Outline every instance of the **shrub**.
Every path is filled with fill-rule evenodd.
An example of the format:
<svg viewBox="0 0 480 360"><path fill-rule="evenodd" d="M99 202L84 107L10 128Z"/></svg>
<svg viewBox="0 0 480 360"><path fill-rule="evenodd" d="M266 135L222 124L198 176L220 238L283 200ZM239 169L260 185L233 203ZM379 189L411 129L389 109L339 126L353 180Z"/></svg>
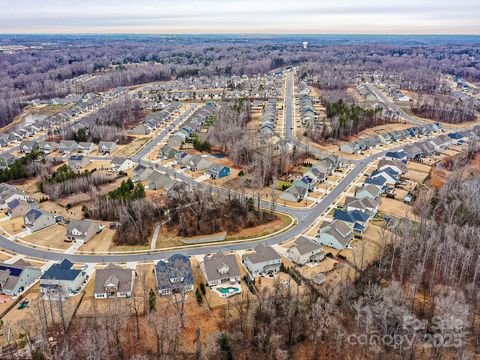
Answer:
<svg viewBox="0 0 480 360"><path fill-rule="evenodd" d="M196 302L197 300L198 305L201 305L203 302L203 300L201 292L200 293L199 288L197 288L195 292Z"/></svg>

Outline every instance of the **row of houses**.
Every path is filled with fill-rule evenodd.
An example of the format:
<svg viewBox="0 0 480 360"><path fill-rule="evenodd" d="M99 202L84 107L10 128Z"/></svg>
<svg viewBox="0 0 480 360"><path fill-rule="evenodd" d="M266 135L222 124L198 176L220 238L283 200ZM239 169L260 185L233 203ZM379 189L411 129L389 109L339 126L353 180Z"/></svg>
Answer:
<svg viewBox="0 0 480 360"><path fill-rule="evenodd" d="M267 102L264 110L260 129L260 133L265 136L271 136L275 135L275 129L277 125L277 100L273 98Z"/></svg>
<svg viewBox="0 0 480 360"><path fill-rule="evenodd" d="M182 104L179 102L174 102L169 104L162 110L157 112L153 112L147 115L140 125L138 125L129 132L136 135L147 135L173 117L177 112L180 108Z"/></svg>
<svg viewBox="0 0 480 360"><path fill-rule="evenodd" d="M387 93L396 101L401 102L408 102L411 100L410 97L409 97L401 92L397 87L390 85L386 84L384 88Z"/></svg>
<svg viewBox="0 0 480 360"><path fill-rule="evenodd" d="M181 147L186 141L188 139L194 135L194 134L199 132L213 114L216 107L214 103L210 102L198 109L192 114L189 117L181 126L179 130L172 135L168 140L168 145L172 147Z"/></svg>
<svg viewBox="0 0 480 360"><path fill-rule="evenodd" d="M298 95L300 112L301 120L303 125L308 127L314 122L315 116L313 101L310 95L310 91L306 83L306 82L299 82L298 91L299 91Z"/></svg>
<svg viewBox="0 0 480 360"><path fill-rule="evenodd" d="M461 145L473 140L478 140L480 137L480 127L477 126L471 130L468 130L443 134L434 138L413 144L406 145L402 150L396 151L391 151L386 153L386 158L392 160L398 160L406 162L407 160L418 161L426 157L441 153L444 150L455 145Z"/></svg>
<svg viewBox="0 0 480 360"><path fill-rule="evenodd" d="M69 296L77 294L88 280L87 272L82 268L75 267L69 260L65 259L60 263L56 263L51 266L42 274L40 269L34 267L30 264L20 260L13 264L0 264L0 290L3 294L18 295L32 284L39 278L41 292L46 298L65 300ZM167 295L177 292L185 292L194 290L194 277L189 257L179 254L174 254L167 259L158 261L154 268L157 290L160 295ZM132 294L136 274L134 269L123 268L114 264L110 264L104 268L96 270L94 289L94 295L96 299L115 297L128 297ZM212 255L207 255L201 263L200 268L208 286L215 286L225 282L240 281L241 275L240 267L235 254L227 254L220 251ZM242 261L252 277L279 272L281 261L281 256L269 246L258 244L255 249L242 257Z"/></svg>
<svg viewBox="0 0 480 360"><path fill-rule="evenodd" d="M388 132L367 137L340 145L340 151L351 154L361 153L362 151L383 145L399 141L404 139L417 137L421 135L430 135L441 130L441 126L438 122L434 124L427 124L409 128L407 129Z"/></svg>
<svg viewBox="0 0 480 360"><path fill-rule="evenodd" d="M34 121L30 121L20 125L6 133L0 134L0 147L4 147L24 140L40 132L56 128L61 126L79 116L84 115L88 112L101 108L106 100L115 98L125 93L127 89L123 87L119 87L101 95L90 93L82 96L73 94L68 96L64 99L55 99L49 100L46 102L53 105L58 104L74 104L53 115L37 116ZM80 127L86 127L80 122L88 122L86 118L70 126L75 131ZM33 99L32 104L37 105L42 102Z"/></svg>
<svg viewBox="0 0 480 360"><path fill-rule="evenodd" d="M364 84L362 83L363 84L359 84L356 88L357 91L365 100L370 102L378 100L376 95Z"/></svg>
<svg viewBox="0 0 480 360"><path fill-rule="evenodd" d="M24 141L25 139L34 135L39 132L47 129L49 125L46 120L40 120L30 125L24 125L7 133L0 134L0 147L4 147L12 144Z"/></svg>
<svg viewBox="0 0 480 360"><path fill-rule="evenodd" d="M59 143L50 141L42 141L38 142L33 140L25 140L20 143L19 148L21 152L26 154L37 151L47 155L52 153L57 150L62 154L66 155L73 154L82 154L87 155L96 150L104 155L109 154L116 150L117 146L115 142L101 141L98 145L92 142L77 142L73 140L61 140Z"/></svg>
<svg viewBox="0 0 480 360"><path fill-rule="evenodd" d="M328 176L332 174L339 166L339 157L332 155L326 155L323 159L312 165L308 171L299 179L295 180L288 188L279 195L279 198L286 201L299 202L305 199L308 195L308 193L314 191L316 188L317 184L325 182Z"/></svg>
<svg viewBox="0 0 480 360"><path fill-rule="evenodd" d="M322 223L316 236L312 241L316 241L318 244L339 250L342 250L346 248L355 235L362 235L366 229L370 220L377 214L381 199L382 193L390 186L394 186L400 179L401 174L405 172L406 168L406 164L397 160L382 159L380 160L376 171L369 176L361 187L356 188L354 196L346 198L343 209L337 209L333 215L333 221Z"/></svg>

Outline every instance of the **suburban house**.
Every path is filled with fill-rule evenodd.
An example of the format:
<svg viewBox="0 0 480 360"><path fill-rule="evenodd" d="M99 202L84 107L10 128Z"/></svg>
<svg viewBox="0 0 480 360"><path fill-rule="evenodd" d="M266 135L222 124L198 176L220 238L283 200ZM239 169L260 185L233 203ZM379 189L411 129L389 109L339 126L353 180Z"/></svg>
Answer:
<svg viewBox="0 0 480 360"><path fill-rule="evenodd" d="M176 292L179 293L183 293L189 291L193 291L194 287L194 277L189 258L180 254L175 254L170 256L167 261L159 260L155 267L156 280L158 291L160 295L168 295Z"/></svg>
<svg viewBox="0 0 480 360"><path fill-rule="evenodd" d="M145 124L139 124L134 128L129 131L131 134L140 135L148 135L152 130L153 129L149 126Z"/></svg>
<svg viewBox="0 0 480 360"><path fill-rule="evenodd" d="M299 202L301 201L307 196L308 192L308 188L294 183L294 184L280 194L279 197L280 199L293 202Z"/></svg>
<svg viewBox="0 0 480 360"><path fill-rule="evenodd" d="M343 221L349 223L353 226L353 232L357 234L362 234L365 230L370 217L367 213L358 210L348 211L339 210L335 210L335 211L333 216L334 220L338 220Z"/></svg>
<svg viewBox="0 0 480 360"><path fill-rule="evenodd" d="M4 168L10 165L14 162L16 158L11 154L7 152L0 154L0 168Z"/></svg>
<svg viewBox="0 0 480 360"><path fill-rule="evenodd" d="M304 236L299 236L295 241L293 245L287 250L286 255L290 260L298 265L302 266L308 263L317 263L324 259L325 255L323 251L323 247L319 243Z"/></svg>
<svg viewBox="0 0 480 360"><path fill-rule="evenodd" d="M99 228L99 224L97 222L88 220L71 220L67 227L67 231L65 241L71 242L72 241L79 241L85 243L93 237L96 233Z"/></svg>
<svg viewBox="0 0 480 360"><path fill-rule="evenodd" d="M24 216L24 223L26 228L31 232L38 231L50 226L56 224L56 221L54 215L43 210L39 209L30 209Z"/></svg>
<svg viewBox="0 0 480 360"><path fill-rule="evenodd" d="M68 166L73 170L79 170L91 163L90 162L90 159L85 156L81 155L71 155L68 160Z"/></svg>
<svg viewBox="0 0 480 360"><path fill-rule="evenodd" d="M155 171L150 174L148 178L148 188L151 190L156 190L165 189L173 180L171 179L169 175L161 173L155 170Z"/></svg>
<svg viewBox="0 0 480 360"><path fill-rule="evenodd" d="M385 157L385 159L390 160L398 160L404 162L405 162L408 160L406 151L401 150L399 151L392 151L386 152Z"/></svg>
<svg viewBox="0 0 480 360"><path fill-rule="evenodd" d="M0 291L2 294L15 296L21 293L41 276L41 270L33 266L29 263L21 259L12 264L0 263Z"/></svg>
<svg viewBox="0 0 480 360"><path fill-rule="evenodd" d="M114 264L110 264L105 268L96 270L94 289L94 298L99 299L113 297L130 297L132 293L133 289L135 275L135 271L131 269L126 269Z"/></svg>
<svg viewBox="0 0 480 360"><path fill-rule="evenodd" d="M196 155L191 158L189 162L190 168L193 171L199 171L204 170L210 168L211 165L212 167L212 162L205 157L198 155Z"/></svg>
<svg viewBox="0 0 480 360"><path fill-rule="evenodd" d="M63 154L70 154L76 152L78 148L78 144L76 141L70 140L61 140L59 144L59 146L58 150Z"/></svg>
<svg viewBox="0 0 480 360"><path fill-rule="evenodd" d="M78 145L78 152L82 153L86 155L94 151L96 148L95 144L91 142L79 142Z"/></svg>
<svg viewBox="0 0 480 360"><path fill-rule="evenodd" d="M135 163L131 160L127 158L118 157L114 157L111 161L111 171L115 173L124 172L131 168L135 166Z"/></svg>
<svg viewBox="0 0 480 360"><path fill-rule="evenodd" d="M148 167L141 164L138 164L133 171L132 181L135 182L140 182L148 179L148 178L152 173L156 171L152 167Z"/></svg>
<svg viewBox="0 0 480 360"><path fill-rule="evenodd" d="M372 218L377 212L380 202L379 200L367 197L361 198L347 197L345 203L346 210L349 211L357 210L362 211L368 214Z"/></svg>
<svg viewBox="0 0 480 360"><path fill-rule="evenodd" d="M340 151L345 153L352 154L360 153L362 150L358 143L356 142L352 142L348 143L345 143L340 146Z"/></svg>
<svg viewBox="0 0 480 360"><path fill-rule="evenodd" d="M24 153L27 154L33 151L35 151L39 149L39 146L37 142L35 141L29 140L25 140L21 142L19 146L19 150Z"/></svg>
<svg viewBox="0 0 480 360"><path fill-rule="evenodd" d="M174 158L178 151L172 147L168 145L164 145L160 150L157 157L165 160Z"/></svg>
<svg viewBox="0 0 480 360"><path fill-rule="evenodd" d="M382 192L382 189L377 186L373 185L364 185L363 187L359 187L355 189L355 197L359 199L367 197L372 199L376 199L380 197Z"/></svg>
<svg viewBox="0 0 480 360"><path fill-rule="evenodd" d="M399 160L393 160L381 159L378 164L377 169L378 170L380 171L385 169L386 168L390 168L394 169L397 173L402 174L406 171L406 164L403 162Z"/></svg>
<svg viewBox="0 0 480 360"><path fill-rule="evenodd" d="M45 154L49 154L53 152L59 148L59 144L55 142L46 142L44 141L39 143L39 151L40 151Z"/></svg>
<svg viewBox="0 0 480 360"><path fill-rule="evenodd" d="M304 175L306 177L308 177L312 179L316 182L325 182L327 177L327 173L321 170L317 167L316 166L312 166Z"/></svg>
<svg viewBox="0 0 480 360"><path fill-rule="evenodd" d="M388 167L381 170L377 170L373 172L369 177L374 179L378 177L382 177L386 180L386 184L389 185L395 185L400 179L400 173L396 172L393 168L389 167Z"/></svg>
<svg viewBox="0 0 480 360"><path fill-rule="evenodd" d="M226 254L221 251L209 256L206 255L203 262L200 263L200 267L208 286L218 285L224 282L231 281L240 281L241 275L239 266L235 254Z"/></svg>
<svg viewBox="0 0 480 360"><path fill-rule="evenodd" d="M254 276L270 274L275 274L279 271L280 267L282 261L280 256L271 246L267 246L260 243L261 244L256 245L253 253L248 253L243 256L243 262L252 275Z"/></svg>
<svg viewBox="0 0 480 360"><path fill-rule="evenodd" d="M339 250L341 250L345 248L351 240L353 236L353 228L350 224L339 220L335 220L331 222L323 222L320 227L318 233L316 237L317 242L323 245Z"/></svg>
<svg viewBox="0 0 480 360"><path fill-rule="evenodd" d="M98 146L98 149L100 153L104 155L107 154L111 154L116 148L117 147L115 142L111 142L101 141Z"/></svg>
<svg viewBox="0 0 480 360"><path fill-rule="evenodd" d="M40 278L40 289L42 294L49 299L56 300L66 300L69 295L77 294L87 277L86 272L80 269L74 269L72 264L69 260L65 259L60 263L53 264Z"/></svg>
<svg viewBox="0 0 480 360"><path fill-rule="evenodd" d="M210 176L210 178L215 179L219 179L230 175L230 168L225 166L214 164L213 163L204 174Z"/></svg>
<svg viewBox="0 0 480 360"><path fill-rule="evenodd" d="M9 202L13 201L15 199L21 199L27 201L29 200L29 196L24 192L18 189L13 185L12 185L5 183L0 183L0 209L6 209Z"/></svg>
<svg viewBox="0 0 480 360"><path fill-rule="evenodd" d="M22 199L15 199L7 203L7 215L11 218L23 217L25 215L32 209L37 208L38 206L37 202L33 201L26 201Z"/></svg>
<svg viewBox="0 0 480 360"><path fill-rule="evenodd" d="M378 187L380 191L384 192L384 188L385 190L387 186L387 179L381 175L380 176L372 177L367 178L364 183L366 185L370 185Z"/></svg>

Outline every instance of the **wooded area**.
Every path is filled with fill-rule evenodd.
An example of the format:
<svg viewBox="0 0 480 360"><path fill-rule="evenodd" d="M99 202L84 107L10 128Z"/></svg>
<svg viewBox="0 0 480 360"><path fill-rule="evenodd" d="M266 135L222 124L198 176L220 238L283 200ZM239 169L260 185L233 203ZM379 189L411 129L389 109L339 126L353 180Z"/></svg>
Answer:
<svg viewBox="0 0 480 360"><path fill-rule="evenodd" d="M113 39L101 37L83 39L66 37L45 40L25 39L28 44L39 44L45 48L11 53L0 53L0 67L4 70L0 75L0 127L10 123L30 99L38 98L43 99L67 96L70 92L83 94L101 91L121 85L125 86L174 78L207 75L248 75L261 74L280 66L308 63L309 72L314 73L317 87L328 90L343 89L353 84L359 76L365 81L371 81L374 73L380 75L383 80L398 79L402 88L427 93L441 93L446 91L439 74L452 74L474 82L480 79L479 65L471 60L479 57L479 48L469 44L431 43L421 47L387 42L347 44L339 42L329 42L304 49L298 46L296 38L283 41L272 39L253 39L249 44L233 38L223 42L210 39L203 43L187 37L178 39L173 43L161 37L145 38L133 37L128 40ZM67 81L84 74L95 75L86 81L71 82ZM56 44L50 47L43 44L49 41Z"/></svg>

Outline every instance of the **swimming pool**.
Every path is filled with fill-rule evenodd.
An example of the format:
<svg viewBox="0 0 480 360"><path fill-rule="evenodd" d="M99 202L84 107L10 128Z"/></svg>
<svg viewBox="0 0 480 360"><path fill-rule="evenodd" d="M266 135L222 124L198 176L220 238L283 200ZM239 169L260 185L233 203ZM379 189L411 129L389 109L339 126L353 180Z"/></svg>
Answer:
<svg viewBox="0 0 480 360"><path fill-rule="evenodd" d="M231 286L229 287L221 287L217 290L221 293L224 294L231 294L235 293L240 292L240 289L236 287L231 287Z"/></svg>
<svg viewBox="0 0 480 360"><path fill-rule="evenodd" d="M218 286L213 288L213 289L220 297L225 298L233 296L242 292L242 290L240 286L225 285L224 286L220 285Z"/></svg>

